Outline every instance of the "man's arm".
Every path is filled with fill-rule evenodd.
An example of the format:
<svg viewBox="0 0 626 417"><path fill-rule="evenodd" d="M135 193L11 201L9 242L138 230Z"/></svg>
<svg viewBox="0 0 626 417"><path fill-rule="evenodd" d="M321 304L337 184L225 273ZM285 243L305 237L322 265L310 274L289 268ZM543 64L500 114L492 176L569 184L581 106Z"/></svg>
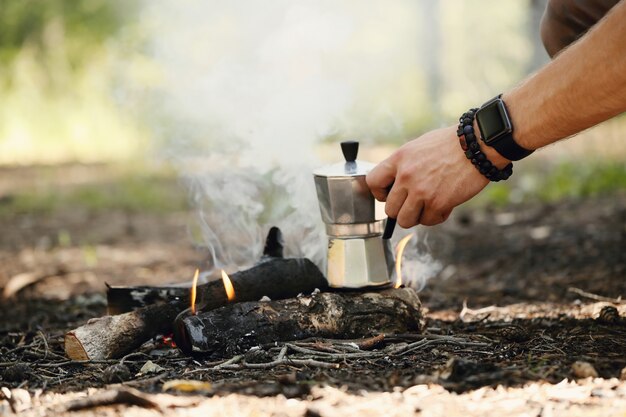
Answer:
<svg viewBox="0 0 626 417"><path fill-rule="evenodd" d="M574 134L626 111L626 14L626 0L622 0L600 22L578 41L558 55L556 59L503 96L513 123L515 141L525 148L537 149ZM428 133L404 145L370 172L366 179L376 199L386 201L386 215L397 219L400 226L407 228L416 224L433 225L446 220L453 208L473 197L488 184L488 180L480 174L464 156L456 136L456 125ZM493 149L481 143L481 149L496 166L502 168L509 162ZM393 182L393 187L388 196L386 190Z"/></svg>
<svg viewBox="0 0 626 417"><path fill-rule="evenodd" d="M626 1L621 1L594 27L576 43L559 54L556 59L547 65L540 71L503 96L515 128L515 139L520 145L529 149L536 149L577 133L621 113L626 110Z"/></svg>

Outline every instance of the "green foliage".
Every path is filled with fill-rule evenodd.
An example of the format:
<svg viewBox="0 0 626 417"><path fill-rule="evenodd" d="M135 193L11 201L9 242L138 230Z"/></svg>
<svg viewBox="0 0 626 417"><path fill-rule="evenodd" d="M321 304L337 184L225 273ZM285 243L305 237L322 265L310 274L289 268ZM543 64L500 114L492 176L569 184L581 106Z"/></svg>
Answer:
<svg viewBox="0 0 626 417"><path fill-rule="evenodd" d="M584 198L626 191L626 163L618 161L594 162L587 161L580 163L569 161L542 170L532 171L528 170L519 178L513 177L511 182L491 184L479 195L474 204L482 205L486 204L500 206L504 206L513 202L539 201L550 202L558 201L567 198Z"/></svg>
<svg viewBox="0 0 626 417"><path fill-rule="evenodd" d="M124 2L120 0L0 0L0 62L7 63L25 46L35 47L41 52L61 46L57 44L61 37L74 40L71 45L74 49L72 55L75 60L79 60L95 45L99 44L116 33L123 23L126 16L130 16L136 6L136 2Z"/></svg>
<svg viewBox="0 0 626 417"><path fill-rule="evenodd" d="M499 207L506 206L510 201L510 196L511 192L510 187L505 184L501 183L493 183L488 186L483 192L480 196L480 199L494 205Z"/></svg>
<svg viewBox="0 0 626 417"><path fill-rule="evenodd" d="M549 201L556 201L566 197L572 197L577 198L609 193L618 190L626 190L626 163L612 162L608 163L578 164L572 162L568 162L560 165L545 179L538 188L538 195L542 200Z"/></svg>

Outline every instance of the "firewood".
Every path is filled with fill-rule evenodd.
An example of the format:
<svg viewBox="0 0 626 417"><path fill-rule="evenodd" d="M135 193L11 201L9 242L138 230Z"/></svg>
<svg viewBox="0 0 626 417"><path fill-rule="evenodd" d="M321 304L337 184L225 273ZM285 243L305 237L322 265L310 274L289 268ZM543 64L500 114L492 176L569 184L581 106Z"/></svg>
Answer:
<svg viewBox="0 0 626 417"><path fill-rule="evenodd" d="M107 302L108 306L107 311L109 315L120 314L128 312L149 305L187 299L191 286L191 282L165 286L111 286L107 284ZM275 259L283 259L283 239L281 230L277 227L271 227L268 233L265 244L263 254L258 263L263 263ZM214 281L198 286L199 297L212 297L221 292L221 281Z"/></svg>
<svg viewBox="0 0 626 417"><path fill-rule="evenodd" d="M198 354L213 357L226 357L242 352L254 346L269 343L302 339L314 337L349 338L370 336L374 334L419 331L421 327L421 307L419 299L414 290L407 288L389 289L377 292L346 292L340 293L322 292L290 299L264 302L246 302L230 305L210 311L178 318L175 323L174 334L177 345L187 354Z"/></svg>
<svg viewBox="0 0 626 417"><path fill-rule="evenodd" d="M180 303L170 303L148 306L125 314L110 316L106 316L89 320L86 324L67 333L64 340L65 350L68 357L74 360L99 360L117 358L121 357L135 349L154 336L171 332L171 325L178 313L186 307Z"/></svg>
<svg viewBox="0 0 626 417"><path fill-rule="evenodd" d="M118 358L132 351L151 338L159 334L168 334L172 332L172 327L175 317L189 306L189 295L187 294L174 301L151 305L123 314L95 319L80 327L67 333L65 339L65 349L68 356L76 360L96 360ZM265 296L274 299L294 297L301 293L309 294L316 289L325 289L327 284L323 275L311 261L305 258L284 259L280 258L269 258L247 270L234 273L230 276L235 292L235 301L247 301L258 300ZM198 287L200 309L205 310L224 306L229 303L222 281L216 281Z"/></svg>

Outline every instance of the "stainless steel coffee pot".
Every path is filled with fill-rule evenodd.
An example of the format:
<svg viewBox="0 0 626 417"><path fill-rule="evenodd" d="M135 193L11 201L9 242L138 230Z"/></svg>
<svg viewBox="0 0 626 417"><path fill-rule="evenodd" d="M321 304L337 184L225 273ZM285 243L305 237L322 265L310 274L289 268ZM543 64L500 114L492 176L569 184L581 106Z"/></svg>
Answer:
<svg viewBox="0 0 626 417"><path fill-rule="evenodd" d="M313 172L322 219L325 224L328 237L327 270L326 276L330 286L336 288L356 288L389 284L394 263L389 241L382 238L386 216L383 204L375 200L365 181L366 173L376 165L371 163L357 160L359 143L355 141L341 142L341 148L346 161L320 168Z"/></svg>

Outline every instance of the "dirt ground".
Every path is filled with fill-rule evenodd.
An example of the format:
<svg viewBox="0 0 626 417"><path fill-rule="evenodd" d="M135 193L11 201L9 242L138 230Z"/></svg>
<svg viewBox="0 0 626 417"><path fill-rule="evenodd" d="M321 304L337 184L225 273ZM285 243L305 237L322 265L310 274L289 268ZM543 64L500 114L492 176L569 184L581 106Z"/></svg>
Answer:
<svg viewBox="0 0 626 417"><path fill-rule="evenodd" d="M360 349L337 340L317 340L263 347L240 357L214 362L183 356L160 338L146 344L139 351L120 360L84 363L67 360L62 345L64 332L106 313L105 284L155 284L188 280L205 258L205 250L191 246L187 226L190 220L188 212L147 213L125 210L95 210L78 207L44 213L0 216L0 286L9 297L0 306L0 415L190 415L320 416L367 415L564 415L623 415L626 410L626 325L626 279L626 192L612 195L550 204L540 203L501 208L459 208L446 224L428 230L427 249L445 268L419 293L427 312L424 334L387 335L371 347ZM277 355L292 359L293 363L268 366ZM141 369L149 361L158 366ZM18 176L27 183L23 170ZM184 384L175 380L195 381Z"/></svg>

